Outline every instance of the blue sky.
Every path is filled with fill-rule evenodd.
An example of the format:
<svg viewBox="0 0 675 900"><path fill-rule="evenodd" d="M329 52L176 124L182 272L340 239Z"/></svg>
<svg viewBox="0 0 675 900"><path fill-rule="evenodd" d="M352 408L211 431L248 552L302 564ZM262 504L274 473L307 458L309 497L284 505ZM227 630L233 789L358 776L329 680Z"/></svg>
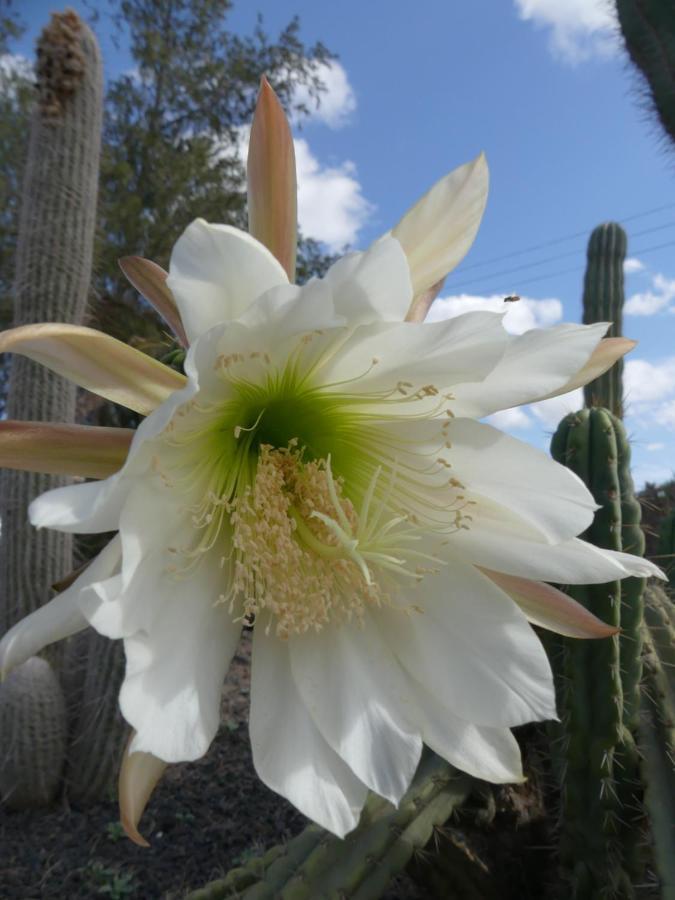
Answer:
<svg viewBox="0 0 675 900"><path fill-rule="evenodd" d="M249 33L260 10L266 29L274 34L297 12L306 42L321 38L340 58L328 77L330 91L321 109L297 130L302 228L336 249L346 242L360 248L387 229L436 179L484 149L491 168L491 192L485 217L475 244L463 264L448 278L436 311L437 316L467 308L494 307L497 298L516 292L525 298L508 313L512 330L581 319L581 290L587 235L596 224L612 219L626 222L632 270L626 273L627 308L623 331L640 342L627 364L628 428L632 437L636 480L665 480L675 468L675 157L639 104L635 76L615 38L609 4L601 0L474 0L470 3L424 0L403 3L392 0L341 0L340 4L308 0L237 2L229 21L234 31ZM539 408L502 414L496 424L543 448L562 413L580 404L574 397ZM24 0L21 13L30 27L15 50L30 57L36 36L54 6L53 0ZM128 55L110 42L110 23L104 14L96 26L109 78L132 67ZM582 233L538 250L528 248ZM85 18L88 12L82 3L70 2Z"/></svg>

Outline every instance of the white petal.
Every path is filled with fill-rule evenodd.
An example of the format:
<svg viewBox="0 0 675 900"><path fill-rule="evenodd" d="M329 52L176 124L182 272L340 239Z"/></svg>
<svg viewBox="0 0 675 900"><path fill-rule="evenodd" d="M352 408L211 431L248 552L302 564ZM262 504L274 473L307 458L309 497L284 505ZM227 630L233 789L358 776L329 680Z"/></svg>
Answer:
<svg viewBox="0 0 675 900"><path fill-rule="evenodd" d="M423 198L410 209L392 231L393 236L399 240L407 256L415 295L423 292L457 266L472 245L481 220L487 199L489 175L486 159L482 153L472 161L454 170L436 183Z"/></svg>
<svg viewBox="0 0 675 900"><path fill-rule="evenodd" d="M442 390L457 383L485 378L497 364L503 353L507 339L501 323L502 315L488 312L473 312L453 319L435 323L380 323L357 327L329 360L318 374L323 383L337 383L350 380L349 390L358 393L380 391L394 392L400 382L410 382L414 389L431 384Z"/></svg>
<svg viewBox="0 0 675 900"><path fill-rule="evenodd" d="M184 389L176 392L152 413L141 422L134 435L125 464L119 472L101 481L72 485L54 489L39 496L29 506L29 516L31 523L37 527L47 527L66 532L95 533L118 530L121 511L126 499L138 476L143 476L148 472L153 454L148 442L161 433L179 407L193 397L199 387L193 372Z"/></svg>
<svg viewBox="0 0 675 900"><path fill-rule="evenodd" d="M455 715L443 704L438 697L411 680L411 687L418 705L418 717L422 724L424 743L440 756L461 770L475 777L494 783L511 783L524 781L519 744L509 729L478 726Z"/></svg>
<svg viewBox="0 0 675 900"><path fill-rule="evenodd" d="M494 412L532 402L556 392L570 381L588 361L608 328L607 322L587 326L564 323L545 329L534 329L511 338L502 360L480 385L469 384L453 387L453 394L456 398L453 408L455 416L481 418Z"/></svg>
<svg viewBox="0 0 675 900"><path fill-rule="evenodd" d="M447 546L448 558L468 560L477 565L510 575L560 584L587 584L602 583L631 576L644 577L664 577L660 569L641 557L600 548L579 539L568 540L555 545L550 545L526 539L487 527L478 516L470 528L452 535Z"/></svg>
<svg viewBox="0 0 675 900"><path fill-rule="evenodd" d="M83 630L89 623L83 612L80 599L90 591L92 585L109 575L119 557L119 541L114 538L69 587L43 606L21 620L6 633L0 642L0 671L4 677L9 671L38 653L46 646Z"/></svg>
<svg viewBox="0 0 675 900"><path fill-rule="evenodd" d="M188 589L171 591L164 594L161 612L147 631L140 631L125 639L126 673L120 694L120 705L124 718L138 731L129 752L143 751L167 762L189 761L201 757L207 750L219 727L221 695L224 677L239 640L241 626L234 623L225 604L217 602L224 575L217 565L207 565L205 560L201 567L201 579L193 578Z"/></svg>
<svg viewBox="0 0 675 900"><path fill-rule="evenodd" d="M367 788L329 746L319 732L301 699L291 673L288 644L273 636L266 636L263 627L256 627L254 631L251 694L250 733L254 765L262 781L297 807L307 817L341 838L356 826L367 795Z"/></svg>
<svg viewBox="0 0 675 900"><path fill-rule="evenodd" d="M290 639L291 667L298 691L325 740L367 786L396 804L408 788L418 764L422 743L415 721L415 710L406 686L406 680L391 652L367 618L364 627L351 623Z"/></svg>
<svg viewBox="0 0 675 900"><path fill-rule="evenodd" d="M174 295L188 339L192 342L215 324L238 318L252 301L273 286L289 282L283 267L266 247L246 233L230 226L211 224L197 218L183 233L173 248L167 285Z"/></svg>
<svg viewBox="0 0 675 900"><path fill-rule="evenodd" d="M330 267L323 280L332 289L336 311L346 317L351 326L379 320L390 321L402 321L405 317L413 297L407 258L399 242L395 238L384 236L366 251L347 254Z"/></svg>
<svg viewBox="0 0 675 900"><path fill-rule="evenodd" d="M574 537L586 529L592 523L597 504L583 482L568 468L556 462L543 452L486 424L476 422L471 419L454 419L447 425L447 438L452 446L443 454L452 467L451 472L470 492L484 496L502 505L541 532L549 542L554 543Z"/></svg>
<svg viewBox="0 0 675 900"><path fill-rule="evenodd" d="M452 561L437 574L426 576L408 599L422 608L420 612L409 615L393 608L384 608L378 612L377 623L396 655L411 675L456 715L475 724L493 727L510 727L556 716L552 675L546 653L522 612L511 599L485 576L464 562Z"/></svg>

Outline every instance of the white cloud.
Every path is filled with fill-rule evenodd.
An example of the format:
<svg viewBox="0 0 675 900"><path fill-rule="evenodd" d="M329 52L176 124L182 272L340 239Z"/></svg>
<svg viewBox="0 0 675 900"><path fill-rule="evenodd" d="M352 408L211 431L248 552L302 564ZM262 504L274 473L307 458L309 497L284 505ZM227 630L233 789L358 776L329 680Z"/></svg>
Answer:
<svg viewBox="0 0 675 900"><path fill-rule="evenodd" d="M486 419L488 423L501 430L507 431L525 429L532 427L533 421L522 407L514 407L509 409L501 410L493 414Z"/></svg>
<svg viewBox="0 0 675 900"><path fill-rule="evenodd" d="M645 269L645 265L642 261L637 258L633 257L629 257L625 259L623 267L625 274L631 274L639 272Z"/></svg>
<svg viewBox="0 0 675 900"><path fill-rule="evenodd" d="M665 444L662 442L651 442L646 445L646 450L650 452L654 452L662 450L665 448Z"/></svg>
<svg viewBox="0 0 675 900"><path fill-rule="evenodd" d="M520 18L551 29L550 44L554 56L568 63L575 64L593 57L605 58L613 54L618 47L616 17L611 0L514 0Z"/></svg>
<svg viewBox="0 0 675 900"><path fill-rule="evenodd" d="M636 293L630 296L624 307L624 313L628 315L649 316L666 309L675 312L675 306L670 305L675 299L675 279L669 279L661 274L656 274L652 280L652 289Z"/></svg>
<svg viewBox="0 0 675 900"><path fill-rule="evenodd" d="M624 378L626 403L636 412L648 405L664 399L671 393L675 394L675 357L669 357L657 363L653 363L642 359L626 359L624 366Z"/></svg>
<svg viewBox="0 0 675 900"><path fill-rule="evenodd" d="M505 294L493 295L486 297L463 294L438 299L433 303L427 321L440 321L469 311L482 310L505 312L504 326L509 333L518 334L536 327L546 327L556 323L562 319L562 303L557 299L534 299L523 297L517 302L504 303Z"/></svg>
<svg viewBox="0 0 675 900"><path fill-rule="evenodd" d="M0 77L5 78L10 77L15 75L26 78L32 78L34 75L34 67L32 62L27 58L20 54L5 53L0 55Z"/></svg>
<svg viewBox="0 0 675 900"><path fill-rule="evenodd" d="M295 139L298 186L298 217L301 230L304 235L325 243L331 252L336 252L346 244L354 243L361 228L374 208L363 196L361 186L356 176L356 166L350 161L345 161L337 166L323 167L312 153L306 139Z"/></svg>
<svg viewBox="0 0 675 900"><path fill-rule="evenodd" d="M357 106L356 96L343 66L336 60L332 60L317 66L316 73L324 83L326 90L320 94L319 107L316 106L316 101L310 98L308 88L304 85L299 85L295 92L294 98L296 102L305 104L308 110L308 114L299 118L320 122L333 129L338 129L348 124Z"/></svg>

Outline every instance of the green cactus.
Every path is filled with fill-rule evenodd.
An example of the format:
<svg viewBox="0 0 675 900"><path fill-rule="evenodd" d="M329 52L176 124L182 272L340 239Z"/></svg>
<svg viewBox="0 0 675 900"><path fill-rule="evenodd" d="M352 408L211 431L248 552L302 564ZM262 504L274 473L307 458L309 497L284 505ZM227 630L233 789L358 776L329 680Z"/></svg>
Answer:
<svg viewBox="0 0 675 900"><path fill-rule="evenodd" d="M627 236L619 224L609 222L601 225L594 229L590 237L587 250L587 266L584 279L583 306L583 324L589 324L606 321L613 323L607 336L616 337L622 336L622 316L624 301L624 277L623 266L627 249ZM610 370L585 386L584 391L585 405L590 406L600 406L608 409L621 419L623 413L623 360L619 359Z"/></svg>
<svg viewBox="0 0 675 900"><path fill-rule="evenodd" d="M659 530L656 561L664 571L668 577L671 591L675 590L675 510L672 510L662 521Z"/></svg>
<svg viewBox="0 0 675 900"><path fill-rule="evenodd" d="M628 898L635 895L631 885L640 878L642 869L639 761L634 735L639 721L643 579L569 588L568 593L606 622L622 629L619 635L599 641L563 641L559 664L562 764L558 768L562 778L562 802L561 861L570 878L574 897L585 898L600 896ZM645 540L639 527L640 508L634 496L630 470L630 450L622 423L606 409L594 408L568 415L560 424L550 446L553 457L573 470L586 483L600 507L584 538L600 547L642 554Z"/></svg>
<svg viewBox="0 0 675 900"><path fill-rule="evenodd" d="M645 680L640 727L640 742L642 776L645 787L644 801L649 814L654 847L654 855L661 888L661 896L666 900L675 897L675 623L675 605L661 587L649 585L646 592L645 619L643 627L645 652L644 659Z"/></svg>
<svg viewBox="0 0 675 900"><path fill-rule="evenodd" d="M416 850L420 850L427 844L435 828L444 824L455 809L465 801L471 789L471 779L459 773L435 754L427 753L423 759L410 789L396 809L380 797L372 794L366 803L359 826L342 841L312 824L285 846L274 847L260 858L253 859L243 867L232 870L226 877L188 895L187 900L218 900L235 896L247 900L312 900L316 898L352 898L362 900L381 897L391 879L404 868Z"/></svg>
<svg viewBox="0 0 675 900"><path fill-rule="evenodd" d="M38 41L37 100L33 114L22 188L13 295L15 326L44 321L80 322L85 313L91 275L102 118L102 67L97 43L92 33L73 12L54 15ZM4 630L50 599L51 585L72 568L72 536L46 529L37 532L28 525L27 506L35 496L68 480L44 475L4 470L0 475L0 514L3 524L0 554L3 596L0 611L0 630ZM15 795L31 805L49 801L40 784L46 779L56 793L64 761L62 742L55 743L52 755L31 751L27 736L16 730L27 727L29 735L39 729L39 722L31 722L29 710L38 715L49 697L65 718L63 697L58 704L53 698L58 686L53 674L42 666L30 683L32 692L43 699L38 704L34 696L26 697L26 713L7 719L0 740L0 759L16 781ZM76 387L29 360L18 356L12 360L7 405L7 417L40 421L75 421ZM66 647L54 647L46 655L57 669L63 664ZM3 687L0 691L0 708L12 701ZM52 768L48 779L42 771L45 766Z"/></svg>
<svg viewBox="0 0 675 900"><path fill-rule="evenodd" d="M66 718L62 691L53 669L46 660L32 657L8 676L2 687L2 702L0 706L0 735L13 737L14 745L10 748L4 747L5 758L0 769L0 797L10 808L19 809L42 806L50 802L59 788L66 745ZM24 770L26 758L32 762L32 781L26 780Z"/></svg>
<svg viewBox="0 0 675 900"><path fill-rule="evenodd" d="M671 0L616 0L619 22L627 50L635 66L640 69L647 83L652 104L666 132L675 142L675 7Z"/></svg>

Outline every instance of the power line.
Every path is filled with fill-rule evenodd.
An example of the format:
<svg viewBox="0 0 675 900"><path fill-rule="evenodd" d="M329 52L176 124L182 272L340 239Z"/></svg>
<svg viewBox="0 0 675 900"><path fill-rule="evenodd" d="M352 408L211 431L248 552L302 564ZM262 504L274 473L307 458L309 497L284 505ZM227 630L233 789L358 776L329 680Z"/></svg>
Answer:
<svg viewBox="0 0 675 900"><path fill-rule="evenodd" d="M522 287L528 286L533 283L558 276L580 271L585 270L585 264L581 264L575 266L527 279L519 289L522 290ZM665 243L635 251L636 254L642 255L662 249L670 247L675 247L675 242L670 241ZM494 294L503 293L503 285L498 289L477 291L476 296L487 296ZM449 287L454 291L456 286L450 285Z"/></svg>
<svg viewBox="0 0 675 900"><path fill-rule="evenodd" d="M580 237L587 236L592 228L592 226L583 230L570 234L552 239L520 250L516 250L500 256L478 261L462 267L462 272L479 267L506 260L516 256L542 249ZM669 209L675 208L675 203L670 203L664 205L630 215L619 219L619 223L625 223Z"/></svg>
<svg viewBox="0 0 675 900"><path fill-rule="evenodd" d="M525 263L504 270L488 273L483 277L487 278L498 277L542 265L562 259L580 255L580 251L576 249L571 251L537 260L533 262ZM630 237L637 237L675 227L675 222L671 222L651 227L634 233ZM455 289L470 286L476 283L476 278L451 286Z"/></svg>

